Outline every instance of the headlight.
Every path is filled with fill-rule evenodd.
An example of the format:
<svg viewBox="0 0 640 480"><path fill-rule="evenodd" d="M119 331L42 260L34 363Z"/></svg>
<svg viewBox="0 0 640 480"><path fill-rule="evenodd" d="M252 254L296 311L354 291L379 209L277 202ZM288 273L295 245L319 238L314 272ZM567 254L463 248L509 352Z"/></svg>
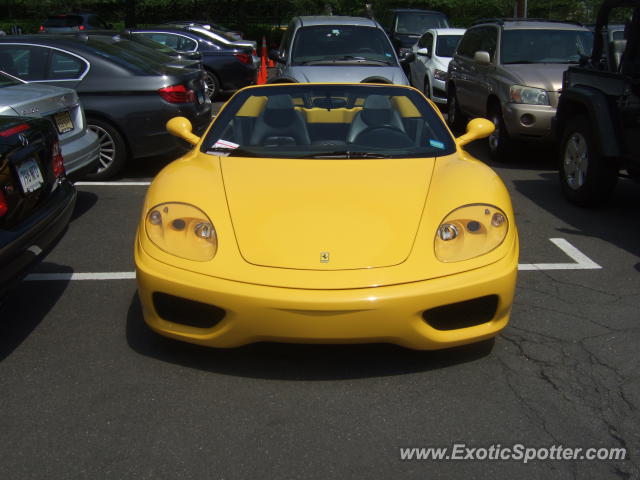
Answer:
<svg viewBox="0 0 640 480"><path fill-rule="evenodd" d="M211 259L215 256L217 249L217 237L213 224L203 211L194 206L184 203L169 202L157 205L148 211L145 221L145 229L148 237L154 244L167 253L189 260L200 261L206 261Z"/></svg>
<svg viewBox="0 0 640 480"><path fill-rule="evenodd" d="M495 206L486 204L476 204L460 207L449 214L438 227L435 238L435 254L439 261L446 262L456 262L471 259L487 253L493 250L503 242L508 230L508 221L505 213Z"/></svg>
<svg viewBox="0 0 640 480"><path fill-rule="evenodd" d="M529 87L518 85L514 85L510 87L510 98L512 103L539 105L550 105L548 95L546 91L542 89Z"/></svg>
<svg viewBox="0 0 640 480"><path fill-rule="evenodd" d="M447 73L448 72L437 69L435 69L434 72L434 78L438 80L446 81L447 77Z"/></svg>

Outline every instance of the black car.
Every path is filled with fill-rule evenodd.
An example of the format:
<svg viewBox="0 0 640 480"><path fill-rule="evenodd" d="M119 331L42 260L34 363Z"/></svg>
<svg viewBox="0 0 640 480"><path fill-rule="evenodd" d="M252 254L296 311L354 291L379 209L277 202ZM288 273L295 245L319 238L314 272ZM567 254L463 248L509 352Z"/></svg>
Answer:
<svg viewBox="0 0 640 480"><path fill-rule="evenodd" d="M53 247L68 225L75 204L76 190L65 178L64 167L56 130L49 119L0 116L0 296L4 295L10 286L21 279Z"/></svg>
<svg viewBox="0 0 640 480"><path fill-rule="evenodd" d="M88 124L101 138L101 165L98 171L90 176L94 179L112 178L123 166L127 158L137 158L159 155L175 149L180 143L166 131L166 122L175 116L185 116L190 120L196 133L202 133L209 123L211 116L211 103L206 96L202 70L189 68L172 68L149 57L121 48L109 41L90 35L67 36L37 35L0 37L0 49L2 62L11 61L12 65L0 64L0 69L10 68L17 76L29 82L42 82L76 89L84 108Z"/></svg>
<svg viewBox="0 0 640 480"><path fill-rule="evenodd" d="M146 37L181 52L198 52L202 54L202 63L205 70L205 81L209 98L213 100L220 91L233 91L255 83L257 74L257 64L254 60L252 48L248 46L233 48L213 40L195 32L179 28L163 27L152 27L143 29L130 29L132 34Z"/></svg>
<svg viewBox="0 0 640 480"><path fill-rule="evenodd" d="M406 52L410 51L412 47L426 30L437 28L448 28L449 24L447 16L443 12L430 10L398 8L387 10L383 16L381 23L389 36L397 53L401 56Z"/></svg>
<svg viewBox="0 0 640 480"><path fill-rule="evenodd" d="M73 13L69 14L61 14L49 16L38 29L42 33L63 33L78 32L99 29L111 29L112 25L107 23L97 15L92 13Z"/></svg>

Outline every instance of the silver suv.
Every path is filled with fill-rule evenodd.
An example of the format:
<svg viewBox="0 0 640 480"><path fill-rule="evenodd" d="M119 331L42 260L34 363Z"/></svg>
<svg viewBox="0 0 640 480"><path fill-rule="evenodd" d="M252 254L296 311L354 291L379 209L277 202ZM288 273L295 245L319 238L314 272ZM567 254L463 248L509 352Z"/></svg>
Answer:
<svg viewBox="0 0 640 480"><path fill-rule="evenodd" d="M415 60L415 55L409 51L400 61L386 33L376 21L368 18L340 16L303 16L293 18L284 34L279 50L271 50L269 57L276 61L276 76L272 83L296 82L386 83L391 84L410 85L400 65Z"/></svg>
<svg viewBox="0 0 640 480"><path fill-rule="evenodd" d="M489 146L492 159L505 162L512 156L514 140L539 141L552 140L551 122L555 114L561 89L563 72L572 64L578 64L581 57L590 54L594 35L585 27L578 24L540 20L520 20L492 20L478 22L466 31L448 67L447 95L448 99L448 120L453 129L459 129L464 125L464 116L480 116L490 118L497 128L489 138Z"/></svg>

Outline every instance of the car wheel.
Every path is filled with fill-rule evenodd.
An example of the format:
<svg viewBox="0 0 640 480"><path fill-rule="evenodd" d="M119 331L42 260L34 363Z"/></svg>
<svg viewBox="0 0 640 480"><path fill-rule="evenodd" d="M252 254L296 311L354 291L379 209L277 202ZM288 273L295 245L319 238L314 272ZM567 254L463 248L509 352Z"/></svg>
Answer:
<svg viewBox="0 0 640 480"><path fill-rule="evenodd" d="M430 85L429 78L425 76L424 83L423 91L425 96L428 98L433 100L431 94L430 89Z"/></svg>
<svg viewBox="0 0 640 480"><path fill-rule="evenodd" d="M447 117L447 121L449 125L454 132L463 130L465 121L464 116L460 110L455 89L454 87L450 87L448 95L447 110L448 115Z"/></svg>
<svg viewBox="0 0 640 480"><path fill-rule="evenodd" d="M215 97L219 94L220 90L220 84L215 74L205 69L204 75L205 93L210 100L213 101Z"/></svg>
<svg viewBox="0 0 640 480"><path fill-rule="evenodd" d="M587 119L581 116L575 116L568 121L561 138L559 174L562 191L566 198L571 202L580 206L594 206L604 202L612 192L618 179L618 170L614 163L606 160L595 146L592 129Z"/></svg>
<svg viewBox="0 0 640 480"><path fill-rule="evenodd" d="M499 105L494 105L489 114L489 119L494 123L495 129L493 133L488 137L489 153L492 160L500 162L505 162L513 159L514 150L513 146L514 142L510 137L507 131Z"/></svg>
<svg viewBox="0 0 640 480"><path fill-rule="evenodd" d="M127 150L125 142L119 132L110 124L101 120L93 119L88 119L87 122L89 129L98 135L100 146L100 150L98 168L95 172L86 175L88 179L95 180L105 180L113 178L123 167L127 156Z"/></svg>

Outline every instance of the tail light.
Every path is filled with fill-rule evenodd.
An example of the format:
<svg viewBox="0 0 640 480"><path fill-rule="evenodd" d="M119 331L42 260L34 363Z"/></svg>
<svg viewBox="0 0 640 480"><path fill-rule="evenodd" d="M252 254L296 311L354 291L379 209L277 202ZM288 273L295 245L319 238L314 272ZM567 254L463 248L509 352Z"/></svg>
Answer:
<svg viewBox="0 0 640 480"><path fill-rule="evenodd" d="M41 32L44 32L45 28L42 24L39 28L40 33Z"/></svg>
<svg viewBox="0 0 640 480"><path fill-rule="evenodd" d="M8 210L8 203L2 191L0 189L0 218L4 217L7 214Z"/></svg>
<svg viewBox="0 0 640 480"><path fill-rule="evenodd" d="M85 26L83 25L79 25L79 27L78 27L80 31L81 31L85 30Z"/></svg>
<svg viewBox="0 0 640 480"><path fill-rule="evenodd" d="M234 55L241 63L246 64L251 64L252 62L252 56L246 53L234 53Z"/></svg>
<svg viewBox="0 0 640 480"><path fill-rule="evenodd" d="M158 92L162 98L168 102L173 103L194 103L196 100L196 96L194 90L188 89L183 85L174 85L159 89Z"/></svg>
<svg viewBox="0 0 640 480"><path fill-rule="evenodd" d="M52 162L54 175L56 178L60 178L64 177L66 173L59 143L60 142L56 140L53 144L52 151Z"/></svg>

